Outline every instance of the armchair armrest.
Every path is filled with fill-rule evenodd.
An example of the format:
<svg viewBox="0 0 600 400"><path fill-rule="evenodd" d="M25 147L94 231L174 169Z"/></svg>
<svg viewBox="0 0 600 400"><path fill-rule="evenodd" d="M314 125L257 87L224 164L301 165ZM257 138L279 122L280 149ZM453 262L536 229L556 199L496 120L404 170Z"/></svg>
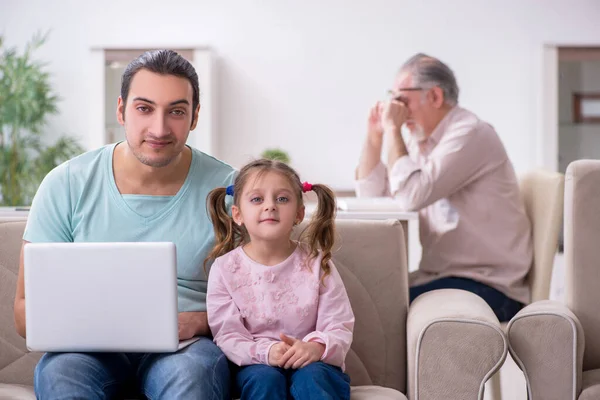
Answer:
<svg viewBox="0 0 600 400"><path fill-rule="evenodd" d="M584 335L582 327L577 317L564 305L555 301L544 300L531 304L520 311L508 324L507 331L510 352L516 362L523 371L527 382L529 400L576 400L581 390L583 354L584 350Z"/></svg>
<svg viewBox="0 0 600 400"><path fill-rule="evenodd" d="M478 296L467 291L452 289L444 289L425 293L414 300L409 309L407 324L408 377L409 395L410 400L446 399L483 399L485 382L501 367L507 355L507 341L496 316L486 302Z"/></svg>

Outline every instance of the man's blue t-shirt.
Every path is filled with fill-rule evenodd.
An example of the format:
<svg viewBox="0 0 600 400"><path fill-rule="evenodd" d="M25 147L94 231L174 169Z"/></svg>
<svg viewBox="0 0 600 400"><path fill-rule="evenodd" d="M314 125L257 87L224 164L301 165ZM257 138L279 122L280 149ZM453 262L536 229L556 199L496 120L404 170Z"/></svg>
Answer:
<svg viewBox="0 0 600 400"><path fill-rule="evenodd" d="M141 242L164 241L176 243L177 253L178 303L179 311L206 311L206 289L207 279L203 267L204 260L214 244L213 227L206 210L206 197L213 188L231 185L236 173L232 167L193 148L192 159L188 174L183 185L175 196L121 195L116 186L113 171L113 153L116 145L112 144L83 154L58 166L45 177L36 194L31 207L23 239L30 242Z"/></svg>

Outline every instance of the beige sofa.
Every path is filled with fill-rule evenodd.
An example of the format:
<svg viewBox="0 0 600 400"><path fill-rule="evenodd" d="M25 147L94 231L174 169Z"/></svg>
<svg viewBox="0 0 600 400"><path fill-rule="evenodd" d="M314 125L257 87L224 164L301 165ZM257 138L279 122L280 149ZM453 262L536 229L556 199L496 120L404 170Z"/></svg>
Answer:
<svg viewBox="0 0 600 400"><path fill-rule="evenodd" d="M583 400L600 399L600 187L600 160L580 160L569 164L565 177L564 224L565 304L553 301L542 301L534 303L523 309L509 323L507 332L513 357L525 374L530 400Z"/></svg>
<svg viewBox="0 0 600 400"><path fill-rule="evenodd" d="M334 260L346 285L356 318L355 335L352 347L347 359L347 371L351 377L353 400L411 399L415 400L466 399L482 399L484 383L501 365L507 355L507 342L495 316L489 307L478 297L467 292L452 290L434 292L421 296L409 308L406 257L402 225L395 221L359 221L339 220L338 225L339 239L335 247ZM23 222L0 222L0 399L33 399L32 385L33 369L39 355L26 352L24 341L14 332L12 308Z"/></svg>

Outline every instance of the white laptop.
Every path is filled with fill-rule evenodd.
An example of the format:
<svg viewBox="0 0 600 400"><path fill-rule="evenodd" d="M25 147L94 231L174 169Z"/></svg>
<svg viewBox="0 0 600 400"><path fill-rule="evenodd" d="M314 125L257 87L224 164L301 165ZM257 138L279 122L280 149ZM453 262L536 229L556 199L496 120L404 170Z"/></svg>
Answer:
<svg viewBox="0 0 600 400"><path fill-rule="evenodd" d="M32 351L65 352L173 352L179 348L177 313L176 249L173 243L132 242L128 243L28 243L24 249L24 272L26 307L27 347Z"/></svg>

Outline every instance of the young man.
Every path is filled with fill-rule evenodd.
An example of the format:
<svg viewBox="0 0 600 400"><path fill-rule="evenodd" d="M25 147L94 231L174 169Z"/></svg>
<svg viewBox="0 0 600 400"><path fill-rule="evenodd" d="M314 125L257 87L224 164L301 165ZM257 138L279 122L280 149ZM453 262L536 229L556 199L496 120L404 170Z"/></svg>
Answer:
<svg viewBox="0 0 600 400"><path fill-rule="evenodd" d="M172 241L177 247L178 281L179 335L182 340L198 335L203 336L200 340L173 354L59 353L45 354L36 367L34 384L37 397L42 399L73 398L98 399L111 398L124 390L127 381L137 380L137 390L151 399L229 399L229 373L227 359L210 338L206 314L206 278L202 265L213 243L213 229L205 210L206 197L211 188L230 185L234 177L233 168L185 144L190 132L196 126L200 109L198 78L192 65L174 51L160 50L145 53L131 63L124 72L117 110L119 122L125 127L126 141L88 152L61 165L49 173L40 186L33 202L24 235L24 243L33 242ZM26 337L23 273L23 259L22 255L14 311L18 333Z"/></svg>
<svg viewBox="0 0 600 400"><path fill-rule="evenodd" d="M500 140L494 129L471 112L458 106L459 90L453 73L449 67L438 59L419 53L406 62L399 71L389 101L378 103L372 108L368 123L368 131L357 171L357 196L393 196L405 209L419 211L421 240L423 251L419 270L411 275L410 300L427 291L443 288L456 288L471 291L486 300L501 321L509 321L530 298L525 279L532 262L531 228L521 199L514 169ZM380 162L384 135L387 140L387 167ZM406 136L401 131L403 126L407 128Z"/></svg>

